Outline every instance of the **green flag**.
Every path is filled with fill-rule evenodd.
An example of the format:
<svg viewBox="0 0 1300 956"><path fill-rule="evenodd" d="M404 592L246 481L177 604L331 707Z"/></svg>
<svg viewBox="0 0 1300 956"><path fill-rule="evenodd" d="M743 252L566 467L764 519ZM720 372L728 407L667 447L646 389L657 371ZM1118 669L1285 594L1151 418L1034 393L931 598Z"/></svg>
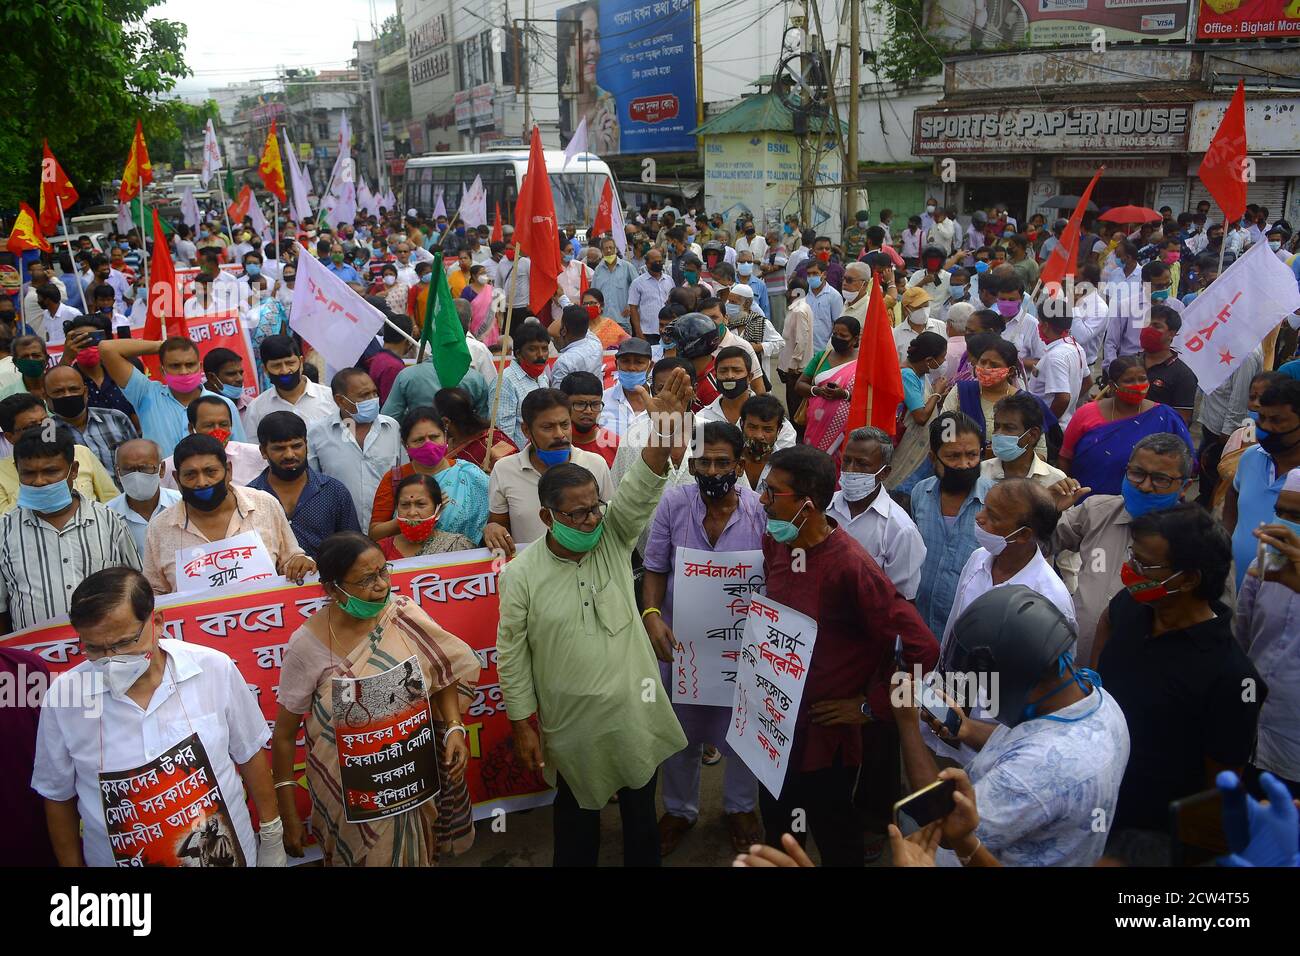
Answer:
<svg viewBox="0 0 1300 956"><path fill-rule="evenodd" d="M443 264L443 253L434 253L431 275L431 287L428 292L426 308L421 337L421 346L428 344L432 351L432 361L442 386L446 388L458 386L472 363L463 328L448 284Z"/></svg>
<svg viewBox="0 0 1300 956"><path fill-rule="evenodd" d="M224 187L226 194L227 202L234 202L237 197L238 190L232 170L228 168L225 173L225 178Z"/></svg>

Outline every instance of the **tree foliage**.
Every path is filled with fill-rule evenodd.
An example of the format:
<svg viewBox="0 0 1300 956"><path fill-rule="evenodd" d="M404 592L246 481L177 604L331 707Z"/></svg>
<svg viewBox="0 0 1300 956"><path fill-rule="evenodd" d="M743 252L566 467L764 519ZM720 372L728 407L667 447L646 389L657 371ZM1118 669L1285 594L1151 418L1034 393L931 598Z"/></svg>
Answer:
<svg viewBox="0 0 1300 956"><path fill-rule="evenodd" d="M943 55L948 52L942 43L925 33L923 15L923 0L875 0L875 8L886 17L889 24L890 38L876 54L875 68L877 73L900 86L905 86L943 71Z"/></svg>
<svg viewBox="0 0 1300 956"><path fill-rule="evenodd" d="M155 0L14 0L0 3L0 69L9 97L0 108L0 209L15 208L20 200L37 205L42 138L47 138L52 150L82 196L93 196L99 187L122 173L137 117L142 120L147 143L177 136L175 104L155 101L191 72L184 61L185 25L171 20L146 18Z"/></svg>

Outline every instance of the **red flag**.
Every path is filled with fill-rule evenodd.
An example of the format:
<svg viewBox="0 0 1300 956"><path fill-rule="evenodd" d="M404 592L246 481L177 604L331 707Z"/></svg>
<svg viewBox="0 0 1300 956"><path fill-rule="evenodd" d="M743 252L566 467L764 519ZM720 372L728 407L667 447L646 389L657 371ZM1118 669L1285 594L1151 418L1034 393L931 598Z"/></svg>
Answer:
<svg viewBox="0 0 1300 956"><path fill-rule="evenodd" d="M36 249L45 252L52 251L49 243L43 236L37 220L37 214L25 203L20 202L20 210L7 241L6 247L9 252L19 255L25 250Z"/></svg>
<svg viewBox="0 0 1300 956"><path fill-rule="evenodd" d="M613 231L612 214L613 195L610 178L606 178L589 240L596 240Z"/></svg>
<svg viewBox="0 0 1300 956"><path fill-rule="evenodd" d="M1245 121L1244 80L1239 80L1238 87L1212 140L1200 164L1198 175L1223 212L1226 222L1239 221L1244 214L1247 200L1247 177L1245 171L1247 148Z"/></svg>
<svg viewBox="0 0 1300 956"><path fill-rule="evenodd" d="M142 187L153 182L152 166L148 154L143 134L141 121L137 120L136 130L123 174L119 191L119 202L126 203L140 194Z"/></svg>
<svg viewBox="0 0 1300 956"><path fill-rule="evenodd" d="M895 434L898 405L903 401L903 388L897 350L879 281L872 281L863 329L845 431L845 439L854 429L868 425L875 426L891 436Z"/></svg>
<svg viewBox="0 0 1300 956"><path fill-rule="evenodd" d="M587 274L588 268L584 261L579 260L580 272L579 290L580 298L589 289L590 285Z"/></svg>
<svg viewBox="0 0 1300 956"><path fill-rule="evenodd" d="M46 234L53 234L60 224L60 211L69 209L80 197L48 146L48 142L43 139L43 153L39 207L40 211L39 221L42 231Z"/></svg>
<svg viewBox="0 0 1300 956"><path fill-rule="evenodd" d="M536 315L542 315L558 288L557 279L564 267L559 242L558 222L538 128L534 126L531 139L528 169L517 200L514 239L530 262L530 309Z"/></svg>
<svg viewBox="0 0 1300 956"><path fill-rule="evenodd" d="M236 198L227 209L227 214L231 222L238 225L231 226L237 231L243 226L244 220L248 214L252 199L251 187L244 185Z"/></svg>
<svg viewBox="0 0 1300 956"><path fill-rule="evenodd" d="M159 341L166 337L179 336L188 338L188 329L168 241L162 229L157 210L152 208L153 230L153 250L150 268L150 282L143 336L146 341ZM160 379L161 373L157 355L142 357L151 378Z"/></svg>
<svg viewBox="0 0 1300 956"><path fill-rule="evenodd" d="M494 205L494 220L492 230L490 236L490 242L503 241L504 236L500 210L500 205L497 201Z"/></svg>
<svg viewBox="0 0 1300 956"><path fill-rule="evenodd" d="M276 121L273 120L267 135L263 151L259 161L258 172L265 188L270 192L283 204L287 202L286 186L276 129Z"/></svg>
<svg viewBox="0 0 1300 956"><path fill-rule="evenodd" d="M1063 232L1061 238L1040 271L1039 282L1044 289L1051 283L1059 284L1068 276L1072 276L1076 267L1082 219L1094 188L1105 169L1104 164L1096 172L1084 191Z"/></svg>

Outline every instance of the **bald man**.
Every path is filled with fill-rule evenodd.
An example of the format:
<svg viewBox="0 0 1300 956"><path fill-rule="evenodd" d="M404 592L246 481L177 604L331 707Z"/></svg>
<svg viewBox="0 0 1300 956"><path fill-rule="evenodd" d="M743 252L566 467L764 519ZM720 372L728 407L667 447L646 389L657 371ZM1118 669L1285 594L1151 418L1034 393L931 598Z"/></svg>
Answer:
<svg viewBox="0 0 1300 956"><path fill-rule="evenodd" d="M124 493L106 503L106 507L122 516L140 552L143 553L147 528L152 518L181 500L180 491L160 486L165 467L160 447L150 439L137 438L123 443L117 447L115 455L115 475L118 485L124 489Z"/></svg>

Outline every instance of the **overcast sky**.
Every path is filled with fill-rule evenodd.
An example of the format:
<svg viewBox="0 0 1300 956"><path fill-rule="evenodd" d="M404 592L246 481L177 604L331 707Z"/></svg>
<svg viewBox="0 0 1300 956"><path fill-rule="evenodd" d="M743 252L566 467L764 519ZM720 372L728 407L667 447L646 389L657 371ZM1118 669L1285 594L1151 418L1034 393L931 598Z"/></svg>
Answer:
<svg viewBox="0 0 1300 956"><path fill-rule="evenodd" d="M189 99L194 94L233 82L274 76L280 67L310 67L318 70L343 68L353 55L352 42L371 37L372 6L376 24L396 11L397 0L309 0L166 0L149 11L148 17L176 20L187 24L186 59L194 75L177 83L176 92Z"/></svg>

